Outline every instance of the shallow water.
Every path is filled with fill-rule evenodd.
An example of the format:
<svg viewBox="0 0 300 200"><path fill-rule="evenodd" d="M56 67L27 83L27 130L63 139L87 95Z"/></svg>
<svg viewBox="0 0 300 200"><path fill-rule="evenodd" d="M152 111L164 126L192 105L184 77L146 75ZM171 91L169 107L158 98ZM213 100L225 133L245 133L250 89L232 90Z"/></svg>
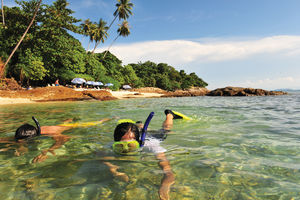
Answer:
<svg viewBox="0 0 300 200"><path fill-rule="evenodd" d="M283 200L300 199L300 156L299 152L300 140L300 94L295 93L285 96L255 97L201 97L179 98L137 99L103 102L85 102L51 103L20 105L0 106L0 134L1 138L13 136L16 128L26 122L32 124L31 115L37 117L42 125L56 125L69 118L75 118L80 122L94 121L99 119L118 117L144 121L150 112L154 111L155 115L148 127L153 130L160 129L164 116L163 111L167 108L181 112L194 119L190 121L176 120L174 124L173 131L161 145L168 150L166 154L176 178L176 182L171 186L170 199L226 199L230 200L257 199ZM158 191L163 175L153 154L143 152L136 156L117 156L111 151L112 135L117 119L95 126L69 129L63 133L72 138L56 151L56 156L51 156L42 163L32 163L32 159L54 143L51 137L43 136L24 144L29 150L24 155L16 156L15 151L19 146L15 144L0 143L0 187L1 199L126 199L130 200L139 199L159 199ZM131 181L127 183L113 177L108 168L103 162L107 160L120 167L118 171L126 173Z"/></svg>

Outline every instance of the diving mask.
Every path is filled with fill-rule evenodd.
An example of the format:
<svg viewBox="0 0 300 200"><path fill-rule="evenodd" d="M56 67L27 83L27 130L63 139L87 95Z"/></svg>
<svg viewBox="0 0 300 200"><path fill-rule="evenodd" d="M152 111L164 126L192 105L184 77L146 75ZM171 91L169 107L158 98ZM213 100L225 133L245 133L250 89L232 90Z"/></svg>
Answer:
<svg viewBox="0 0 300 200"><path fill-rule="evenodd" d="M122 141L114 142L113 146L112 146L115 153L123 155L133 155L137 153L140 146L139 142L135 141L137 140L133 140L131 141Z"/></svg>

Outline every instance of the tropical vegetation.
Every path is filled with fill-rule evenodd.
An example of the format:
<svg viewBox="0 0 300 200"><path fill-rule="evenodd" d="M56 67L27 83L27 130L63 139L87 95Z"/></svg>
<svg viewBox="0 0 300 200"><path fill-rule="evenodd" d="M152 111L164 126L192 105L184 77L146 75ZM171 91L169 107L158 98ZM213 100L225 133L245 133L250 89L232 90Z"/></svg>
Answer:
<svg viewBox="0 0 300 200"><path fill-rule="evenodd" d="M126 65L122 65L122 61L112 54L108 50L101 53L94 52L98 45L105 42L114 23L117 19L121 21L117 30L118 35L113 41L109 48L120 36L125 37L130 34L130 28L128 19L132 13L133 4L128 0L117 0L114 18L108 27L107 22L102 19L98 22L93 22L89 19L82 20L71 16L75 12L68 8L69 3L65 0L57 0L50 5L42 4L40 0L30 0L28 1L16 1L19 6L13 7L8 7L4 5L1 13L0 36L0 76L15 79L22 85L43 86L53 82L58 78L62 84L68 84L73 78L78 77L93 81L109 82L114 84L113 89L119 89L122 85L127 84L133 87L153 86L168 90L182 89L186 89L193 86L202 87L208 86L205 82L194 73L186 74L183 70L177 71L175 68L164 63L157 64L150 61L142 63L134 63ZM94 44L93 51L86 51L78 40L72 35L79 34L89 38L90 44Z"/></svg>

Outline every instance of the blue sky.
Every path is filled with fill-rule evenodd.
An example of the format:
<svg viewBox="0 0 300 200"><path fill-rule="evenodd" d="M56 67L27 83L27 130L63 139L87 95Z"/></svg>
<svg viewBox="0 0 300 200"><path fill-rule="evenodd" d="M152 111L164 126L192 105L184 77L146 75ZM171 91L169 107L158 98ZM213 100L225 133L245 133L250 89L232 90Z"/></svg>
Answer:
<svg viewBox="0 0 300 200"><path fill-rule="evenodd" d="M167 63L179 70L182 69L189 73L194 72L209 84L208 89L229 86L236 86L269 89L285 88L300 89L300 0L189 0L185 1L179 0L130 0L134 4L133 15L129 19L131 30L129 37L118 39L110 51L123 60L123 64L151 61L158 63ZM113 18L112 14L115 9L116 0L69 0L70 8L75 11L74 16L83 20L88 18L97 22L101 17L109 23ZM111 42L116 36L117 25L121 22L116 22L109 32L110 37L105 43L100 45L96 51L100 52L107 49ZM88 45L88 39L76 35L86 49ZM5 5L14 6L13 0L4 0ZM49 0L42 2L49 3L54 2Z"/></svg>

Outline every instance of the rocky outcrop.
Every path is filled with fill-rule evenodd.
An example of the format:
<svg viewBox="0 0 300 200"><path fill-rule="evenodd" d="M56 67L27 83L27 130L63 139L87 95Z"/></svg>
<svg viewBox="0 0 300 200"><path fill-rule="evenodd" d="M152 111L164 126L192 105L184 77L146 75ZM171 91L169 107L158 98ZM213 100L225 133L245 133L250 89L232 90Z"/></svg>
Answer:
<svg viewBox="0 0 300 200"><path fill-rule="evenodd" d="M12 78L6 78L4 79L0 79L0 90L19 90L23 88Z"/></svg>
<svg viewBox="0 0 300 200"><path fill-rule="evenodd" d="M278 95L284 95L288 94L286 92L278 91L269 91L261 89L247 88L238 87L234 87L228 86L230 87L220 88L210 91L211 92L207 93L207 96L261 96Z"/></svg>
<svg viewBox="0 0 300 200"><path fill-rule="evenodd" d="M75 91L74 89L61 86L55 87L56 86L46 87L37 88L29 90L21 89L23 90L0 90L0 97L13 98L26 98L36 102L59 101L73 101L92 100L94 99L103 101L108 100L113 100L118 98L113 97L111 93L110 92L105 90L93 91Z"/></svg>

